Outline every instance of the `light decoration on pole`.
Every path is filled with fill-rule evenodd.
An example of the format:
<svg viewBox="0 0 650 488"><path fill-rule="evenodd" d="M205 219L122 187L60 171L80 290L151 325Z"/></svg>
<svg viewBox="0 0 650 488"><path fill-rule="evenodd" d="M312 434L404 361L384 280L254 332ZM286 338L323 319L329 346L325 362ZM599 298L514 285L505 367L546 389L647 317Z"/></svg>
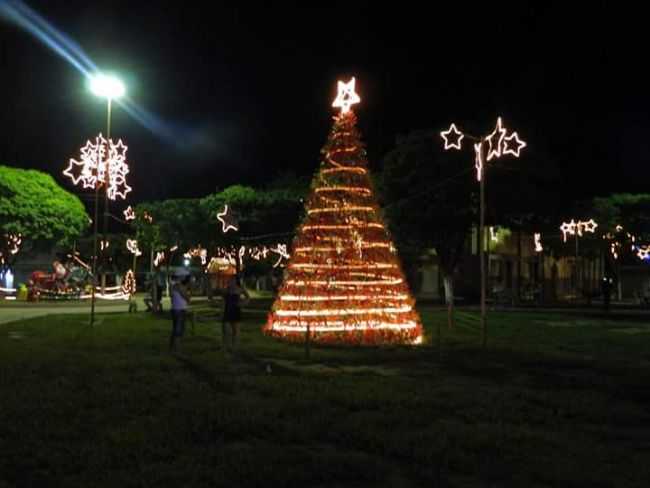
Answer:
<svg viewBox="0 0 650 488"><path fill-rule="evenodd" d="M136 217L135 212L131 206L128 206L123 212L126 221L136 220L135 219Z"/></svg>
<svg viewBox="0 0 650 488"><path fill-rule="evenodd" d="M353 78L348 83L338 82L339 91L333 106L342 109L336 116L328 139L322 151L323 157L319 171L314 178L311 193L306 202L305 218L298 228L285 274L285 278L263 331L268 335L287 341L341 344L370 345L392 343L417 344L422 342L422 326L396 254L391 251L391 240L377 204L368 169L365 149L356 126L356 117L350 107L359 101ZM286 246L271 248L281 257L288 256Z"/></svg>
<svg viewBox="0 0 650 488"><path fill-rule="evenodd" d="M142 253L138 246L138 241L134 239L127 239L126 244L127 249L135 256L138 257L142 255Z"/></svg>
<svg viewBox="0 0 650 488"><path fill-rule="evenodd" d="M130 268L126 274L123 282L121 288L122 292L126 295L131 296L135 294L136 290L136 284L134 272Z"/></svg>
<svg viewBox="0 0 650 488"><path fill-rule="evenodd" d="M100 132L93 143L89 140L80 151L80 160L70 159L68 167L62 173L71 179L74 185L82 184L83 188L89 188L94 189L98 186L106 188L107 197L112 200L119 198L124 199L132 189L127 183L126 178L130 170L126 160L126 153L128 149L120 139L116 144L110 139L105 139Z"/></svg>
<svg viewBox="0 0 650 488"><path fill-rule="evenodd" d="M217 213L217 219L221 222L222 226L222 232L226 233L231 230L236 231L240 230L231 212L229 212L229 207L226 203L222 212Z"/></svg>
<svg viewBox="0 0 650 488"><path fill-rule="evenodd" d="M563 237L564 242L568 241L567 240L567 235L577 235L581 237L583 236L583 232L595 233L595 229L599 226L593 219L586 221L580 221L576 222L573 218L570 222L563 222L560 227Z"/></svg>
<svg viewBox="0 0 650 488"><path fill-rule="evenodd" d="M518 158L522 149L526 147L526 143L518 137L517 132L513 132L509 135L503 124L502 118L498 117L494 130L486 136L479 137L468 134L458 129L454 123L450 125L449 129L440 133L444 141L444 150L454 149L459 151L462 147L464 137L472 141L474 152L474 164L476 171L476 178L480 185L479 252L480 265L481 295L480 301L481 309L481 325L483 346L485 347L487 342L487 307L486 303L487 289L487 278L485 252L486 243L485 234L485 163L506 155L511 155ZM455 141L449 144L451 134L455 137Z"/></svg>
<svg viewBox="0 0 650 488"><path fill-rule="evenodd" d="M534 238L535 252L543 252L544 249L542 243L541 237L541 233L534 233Z"/></svg>

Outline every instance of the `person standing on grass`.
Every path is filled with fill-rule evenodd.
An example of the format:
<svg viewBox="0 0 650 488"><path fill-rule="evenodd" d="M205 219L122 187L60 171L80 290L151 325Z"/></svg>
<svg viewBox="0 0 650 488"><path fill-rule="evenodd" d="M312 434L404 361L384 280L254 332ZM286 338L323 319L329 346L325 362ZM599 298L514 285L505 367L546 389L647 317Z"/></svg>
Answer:
<svg viewBox="0 0 650 488"><path fill-rule="evenodd" d="M241 320L241 301L242 295L247 302L250 298L247 291L242 285L238 275L233 275L229 281L224 294L224 310L222 324L222 340L226 351L231 352L236 350L239 340L239 324Z"/></svg>
<svg viewBox="0 0 650 488"><path fill-rule="evenodd" d="M172 329L170 337L170 352L177 352L179 347L180 340L184 334L186 313L187 307L190 301L190 295L188 290L189 276L185 276L179 281L174 281L171 291L171 303L172 325Z"/></svg>

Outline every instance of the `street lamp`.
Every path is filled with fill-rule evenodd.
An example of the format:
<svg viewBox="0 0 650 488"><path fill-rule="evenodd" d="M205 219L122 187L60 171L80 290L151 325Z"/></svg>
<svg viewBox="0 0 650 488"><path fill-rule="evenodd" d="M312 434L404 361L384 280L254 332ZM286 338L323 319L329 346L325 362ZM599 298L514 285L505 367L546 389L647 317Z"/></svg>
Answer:
<svg viewBox="0 0 650 488"><path fill-rule="evenodd" d="M503 125L501 117L497 117L496 128L487 136L478 137L461 131L452 123L448 130L439 132L444 142L444 150L455 149L459 151L462 147L462 140L466 138L472 141L475 157L476 176L480 186L479 256L480 262L481 286L481 323L483 348L486 346L487 337L486 304L486 276L484 251L485 241L485 167L486 163L506 155L510 155L519 158L521 150L526 147L526 143L520 139L518 134L515 130L508 135L507 130Z"/></svg>
<svg viewBox="0 0 650 488"><path fill-rule="evenodd" d="M111 126L111 118L112 100L117 99L125 94L125 86L121 80L114 76L101 73L97 73L90 78L89 85L90 91L96 96L107 99L107 121L106 138L110 148ZM99 183L95 187L94 235L93 276L96 277L97 265L98 204L99 196ZM103 240L107 241L108 212L108 192L105 190L103 225ZM91 326L94 321L95 299L95 284L93 284L91 302ZM106 155L105 172L108 173L108 163L110 155L110 151L106 151ZM105 274L103 274L101 283L103 293L105 285Z"/></svg>

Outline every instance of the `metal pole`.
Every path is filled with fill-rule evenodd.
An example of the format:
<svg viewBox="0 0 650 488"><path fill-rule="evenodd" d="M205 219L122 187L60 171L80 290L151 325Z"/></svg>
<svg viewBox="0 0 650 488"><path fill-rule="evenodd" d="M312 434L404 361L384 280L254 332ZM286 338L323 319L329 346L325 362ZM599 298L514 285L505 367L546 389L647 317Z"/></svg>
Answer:
<svg viewBox="0 0 650 488"><path fill-rule="evenodd" d="M480 218L479 237L480 245L479 254L480 258L481 292L481 319L482 341L482 346L486 348L487 338L486 303L486 291L485 260L484 252L485 240L485 175L484 166L481 164L480 173ZM480 161L483 161L482 146L482 141L478 146L479 155L478 156Z"/></svg>
<svg viewBox="0 0 650 488"><path fill-rule="evenodd" d="M576 281L576 291L575 289L576 297L576 302L578 301L578 297L580 288L580 284L579 261L579 249L578 238L578 234L576 231L575 236L575 259Z"/></svg>
<svg viewBox="0 0 650 488"><path fill-rule="evenodd" d="M112 102L111 98L107 98L107 129L106 134L107 146L104 173L104 203L103 226L103 233L104 249L106 249L107 244L108 226L109 204L108 193L109 173L110 151L111 112ZM105 293L106 277L106 270L104 269L102 274L101 285L102 293Z"/></svg>
<svg viewBox="0 0 650 488"><path fill-rule="evenodd" d="M99 189L99 182L96 182L95 192L94 219L93 248L92 268L91 293L91 307L90 326L94 325L95 305L96 297L95 297L97 265L98 245L97 241L98 233L98 211Z"/></svg>

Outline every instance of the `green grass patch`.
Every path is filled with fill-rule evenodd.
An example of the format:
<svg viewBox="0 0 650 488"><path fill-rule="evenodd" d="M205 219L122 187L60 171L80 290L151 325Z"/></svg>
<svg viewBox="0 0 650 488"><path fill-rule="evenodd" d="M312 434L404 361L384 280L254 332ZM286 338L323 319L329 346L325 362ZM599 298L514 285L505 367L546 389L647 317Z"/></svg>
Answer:
<svg viewBox="0 0 650 488"><path fill-rule="evenodd" d="M232 358L220 350L220 325L215 321L198 321L193 335L189 326L178 357L167 353L169 318L142 313L100 315L96 327L89 327L87 314L43 317L0 325L0 487L57 486L129 487L164 486L393 487L398 486L626 487L647 486L650 471L650 323L549 313L502 312L489 314L489 348L480 348L480 320L475 312L458 311L455 329L447 330L445 311L422 308L428 343L421 347L347 348L312 348L310 360L305 359L303 346L280 343L260 334L264 307L257 301L245 315L240 354ZM433 345L438 324L442 324L442 354Z"/></svg>

